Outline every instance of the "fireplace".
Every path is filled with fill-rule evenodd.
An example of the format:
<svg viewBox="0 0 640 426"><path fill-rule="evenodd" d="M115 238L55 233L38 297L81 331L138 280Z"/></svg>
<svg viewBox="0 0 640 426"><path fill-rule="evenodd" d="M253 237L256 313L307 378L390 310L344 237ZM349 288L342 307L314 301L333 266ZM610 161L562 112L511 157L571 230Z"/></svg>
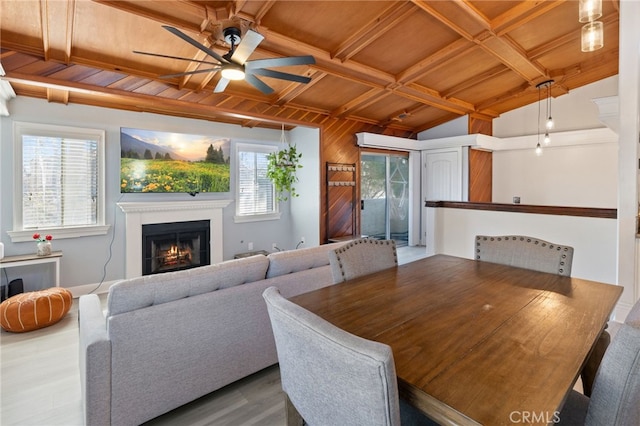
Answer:
<svg viewBox="0 0 640 426"><path fill-rule="evenodd" d="M149 224L155 224L177 222L208 220L210 224L209 257L211 265L223 261L223 210L233 201L228 199L204 200L193 200L185 201L171 201L121 202L117 204L125 215L126 228L125 249L126 261L125 266L125 278L141 277L143 260L141 254L143 249L142 234L142 226Z"/></svg>
<svg viewBox="0 0 640 426"><path fill-rule="evenodd" d="M184 222L160 223L142 225L142 275L147 275L172 271L187 269L210 264L209 242L210 238L210 220L199 220Z"/></svg>

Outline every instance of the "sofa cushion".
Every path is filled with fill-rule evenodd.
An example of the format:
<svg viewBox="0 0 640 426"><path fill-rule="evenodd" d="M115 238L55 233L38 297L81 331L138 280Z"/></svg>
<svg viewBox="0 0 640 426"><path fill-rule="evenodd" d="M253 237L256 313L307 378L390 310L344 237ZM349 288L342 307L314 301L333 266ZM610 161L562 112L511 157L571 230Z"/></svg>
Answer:
<svg viewBox="0 0 640 426"><path fill-rule="evenodd" d="M327 244L315 247L293 250L272 253L268 255L269 262L269 266L266 277L270 278L282 275L298 272L304 270L321 267L329 264L328 252L344 245L344 242Z"/></svg>
<svg viewBox="0 0 640 426"><path fill-rule="evenodd" d="M115 284L111 288L108 295L107 309L109 316L131 311L176 300L264 279L269 263L268 258L262 254L250 257L222 262L217 264L199 267L186 270L144 276L125 280Z"/></svg>

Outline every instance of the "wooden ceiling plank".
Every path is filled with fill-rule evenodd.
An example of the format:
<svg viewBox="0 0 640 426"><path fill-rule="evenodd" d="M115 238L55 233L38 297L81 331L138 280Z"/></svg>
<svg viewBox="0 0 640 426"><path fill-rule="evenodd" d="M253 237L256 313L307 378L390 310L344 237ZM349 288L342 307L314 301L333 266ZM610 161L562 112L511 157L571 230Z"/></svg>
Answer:
<svg viewBox="0 0 640 426"><path fill-rule="evenodd" d="M97 3L112 7L123 11L129 13L140 16L185 30L191 31L197 33L201 33L200 28L200 22L191 22L180 19L167 13L162 13L151 9L147 9L142 7L146 2L137 2L134 4L125 0L91 0ZM204 5L201 5L196 2L185 2L180 4L189 9L189 13L198 16L206 17L206 9ZM154 2L148 2L150 4Z"/></svg>
<svg viewBox="0 0 640 426"><path fill-rule="evenodd" d="M443 100L437 92L434 94L432 89L429 89L415 83L411 83L411 84L400 87L394 93L402 93L405 97L424 104L428 105L451 112L462 115L472 112L476 110L474 105L470 103L458 100Z"/></svg>
<svg viewBox="0 0 640 426"><path fill-rule="evenodd" d="M378 89L373 88L359 96L355 98L331 112L331 116L340 117L340 118L345 117L349 113L354 110L368 106L391 94L391 92L382 91Z"/></svg>
<svg viewBox="0 0 640 426"><path fill-rule="evenodd" d="M541 2L533 1L526 1L520 2L510 9L491 21L491 25L495 34L501 36L508 33L513 30L546 13L563 4L565 0L557 1L545 1Z"/></svg>
<svg viewBox="0 0 640 426"><path fill-rule="evenodd" d="M344 42L333 52L332 56L344 61L352 57L377 39L382 36L395 26L402 20L415 11L414 6L409 3L394 3L365 25L357 32Z"/></svg>
<svg viewBox="0 0 640 426"><path fill-rule="evenodd" d="M459 55L463 55L476 46L464 38L460 38L424 59L397 75L397 81L402 84L407 84L412 82L435 70L440 66L455 58Z"/></svg>
<svg viewBox="0 0 640 426"><path fill-rule="evenodd" d="M308 90L323 79L327 74L319 71L315 71L309 76L311 79L310 83L304 84L292 83L278 93L276 100L275 99L274 104L280 106L284 105L303 93Z"/></svg>
<svg viewBox="0 0 640 426"><path fill-rule="evenodd" d="M471 34L451 20L445 16L424 0L412 0L410 1L421 9L426 12L449 28L451 29L470 42L474 39L474 35Z"/></svg>
<svg viewBox="0 0 640 426"><path fill-rule="evenodd" d="M510 70L503 65L498 65L462 82L445 90L441 91L440 95L445 99L452 97L453 95L490 79L495 78L503 74L505 74Z"/></svg>

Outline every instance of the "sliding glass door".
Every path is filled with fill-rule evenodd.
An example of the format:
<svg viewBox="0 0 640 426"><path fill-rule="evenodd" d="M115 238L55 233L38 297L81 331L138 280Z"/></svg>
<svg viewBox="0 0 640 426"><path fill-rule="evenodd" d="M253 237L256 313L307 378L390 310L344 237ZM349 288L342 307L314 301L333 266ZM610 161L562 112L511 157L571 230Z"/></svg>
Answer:
<svg viewBox="0 0 640 426"><path fill-rule="evenodd" d="M407 155L364 153L361 157L361 206L360 225L361 235L381 239L394 239L397 245L406 245L408 241L409 181L409 164Z"/></svg>

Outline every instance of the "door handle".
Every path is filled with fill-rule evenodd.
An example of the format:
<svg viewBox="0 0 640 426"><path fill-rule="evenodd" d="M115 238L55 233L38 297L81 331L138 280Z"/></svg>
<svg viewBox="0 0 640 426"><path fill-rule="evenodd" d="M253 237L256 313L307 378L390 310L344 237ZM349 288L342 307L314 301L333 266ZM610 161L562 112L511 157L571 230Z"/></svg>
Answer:
<svg viewBox="0 0 640 426"><path fill-rule="evenodd" d="M360 206L361 210L364 210L364 200L361 200L360 202Z"/></svg>

